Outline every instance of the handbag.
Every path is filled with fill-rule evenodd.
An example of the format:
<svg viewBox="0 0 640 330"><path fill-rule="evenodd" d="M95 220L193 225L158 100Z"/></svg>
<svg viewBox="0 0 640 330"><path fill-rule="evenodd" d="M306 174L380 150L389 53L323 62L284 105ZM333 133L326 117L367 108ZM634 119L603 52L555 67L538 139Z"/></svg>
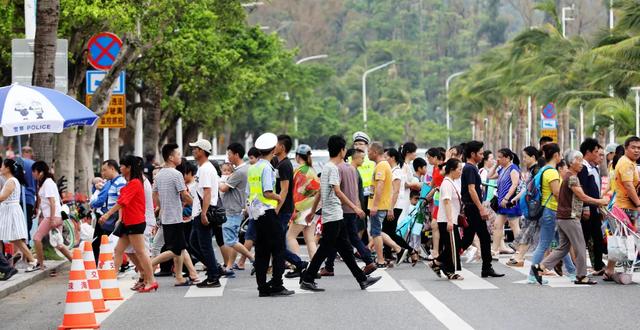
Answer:
<svg viewBox="0 0 640 330"><path fill-rule="evenodd" d="M458 191L455 187L455 183L454 185L452 181L451 183L453 186L459 201L460 205L460 212L457 218L458 226L462 227L463 228L468 228L469 226L468 219L464 211L465 207L463 201L462 203L461 197Z"/></svg>
<svg viewBox="0 0 640 330"><path fill-rule="evenodd" d="M495 212L497 212L499 208L499 205L497 196L493 196L493 197L490 202L490 208Z"/></svg>
<svg viewBox="0 0 640 330"><path fill-rule="evenodd" d="M218 202L217 205L210 205L206 211L207 218L212 225L217 226L222 226L227 220L226 214L226 210L223 208L221 198L218 198ZM198 198L202 206L204 205L203 200L198 193Z"/></svg>

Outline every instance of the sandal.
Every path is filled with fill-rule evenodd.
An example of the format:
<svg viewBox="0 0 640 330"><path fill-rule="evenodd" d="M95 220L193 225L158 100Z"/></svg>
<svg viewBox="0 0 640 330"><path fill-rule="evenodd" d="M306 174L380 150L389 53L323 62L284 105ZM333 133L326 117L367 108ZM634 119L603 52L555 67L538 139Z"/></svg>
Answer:
<svg viewBox="0 0 640 330"><path fill-rule="evenodd" d="M437 264L435 260L428 263L429 266L440 279L442 277L441 272L441 270L440 265Z"/></svg>
<svg viewBox="0 0 640 330"><path fill-rule="evenodd" d="M514 259L510 259L510 260L506 262L507 267L508 266L515 267L523 267L524 265L524 261L518 261Z"/></svg>
<svg viewBox="0 0 640 330"><path fill-rule="evenodd" d="M579 285L596 285L597 283L598 282L591 280L588 276L584 276L582 277L578 277L574 282L574 284Z"/></svg>
<svg viewBox="0 0 640 330"><path fill-rule="evenodd" d="M554 270L558 276L563 276L563 272L562 268L563 264L561 260L554 268Z"/></svg>
<svg viewBox="0 0 640 330"><path fill-rule="evenodd" d="M410 256L411 257L411 261L412 267L415 267L417 263L419 260L419 254L415 251L413 251Z"/></svg>
<svg viewBox="0 0 640 330"><path fill-rule="evenodd" d="M601 276L605 275L605 269L602 269L598 271L593 271L591 274L591 276Z"/></svg>
<svg viewBox="0 0 640 330"><path fill-rule="evenodd" d="M134 285L134 286L130 288L133 291L137 291L141 288L144 288L144 281L141 277Z"/></svg>
<svg viewBox="0 0 640 330"><path fill-rule="evenodd" d="M449 273L451 274L445 273L446 276L448 280L464 280L464 277L462 275L455 273Z"/></svg>
<svg viewBox="0 0 640 330"><path fill-rule="evenodd" d="M544 270L541 268L540 264L536 264L531 266L531 270L537 282L541 285L543 284L543 279L541 274Z"/></svg>
<svg viewBox="0 0 640 330"><path fill-rule="evenodd" d="M603 281L608 282L614 282L614 280L613 275L611 275L607 273L606 274L606 270L603 275Z"/></svg>

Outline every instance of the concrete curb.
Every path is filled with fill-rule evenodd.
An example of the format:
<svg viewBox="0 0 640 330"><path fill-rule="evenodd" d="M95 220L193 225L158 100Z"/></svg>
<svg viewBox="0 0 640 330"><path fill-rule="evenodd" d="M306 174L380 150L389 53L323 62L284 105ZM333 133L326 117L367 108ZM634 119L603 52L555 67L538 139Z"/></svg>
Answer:
<svg viewBox="0 0 640 330"><path fill-rule="evenodd" d="M45 271L41 271L32 273L28 276L23 276L17 277L25 271L21 270L20 269L20 273L15 276L10 280L6 282L0 282L0 300L31 285L37 282L49 277L49 273L53 270L57 271L59 273L63 270L70 267L70 262L66 261L56 261L51 264L48 262L44 262L48 269Z"/></svg>

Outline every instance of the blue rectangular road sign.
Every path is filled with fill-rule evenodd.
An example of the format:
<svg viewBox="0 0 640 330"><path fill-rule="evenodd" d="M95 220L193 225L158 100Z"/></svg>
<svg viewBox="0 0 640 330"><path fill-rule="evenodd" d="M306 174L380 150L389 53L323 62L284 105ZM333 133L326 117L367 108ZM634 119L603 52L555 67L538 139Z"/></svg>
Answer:
<svg viewBox="0 0 640 330"><path fill-rule="evenodd" d="M87 70L86 75L86 95L92 95L95 93L106 74L106 71L98 70ZM125 94L125 71L122 71L119 76L114 85L113 89L112 94L120 95Z"/></svg>

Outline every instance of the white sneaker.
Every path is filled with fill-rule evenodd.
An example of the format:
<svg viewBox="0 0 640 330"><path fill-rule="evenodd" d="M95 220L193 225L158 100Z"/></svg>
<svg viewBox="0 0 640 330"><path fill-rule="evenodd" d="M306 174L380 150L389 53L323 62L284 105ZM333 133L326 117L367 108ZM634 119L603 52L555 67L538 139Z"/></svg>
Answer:
<svg viewBox="0 0 640 330"><path fill-rule="evenodd" d="M465 252L466 259L465 263L469 263L474 260L476 254L478 250L475 246L470 246Z"/></svg>
<svg viewBox="0 0 640 330"><path fill-rule="evenodd" d="M36 263L38 262L33 262L32 264L31 262L25 271L26 272L33 272L45 269Z"/></svg>

